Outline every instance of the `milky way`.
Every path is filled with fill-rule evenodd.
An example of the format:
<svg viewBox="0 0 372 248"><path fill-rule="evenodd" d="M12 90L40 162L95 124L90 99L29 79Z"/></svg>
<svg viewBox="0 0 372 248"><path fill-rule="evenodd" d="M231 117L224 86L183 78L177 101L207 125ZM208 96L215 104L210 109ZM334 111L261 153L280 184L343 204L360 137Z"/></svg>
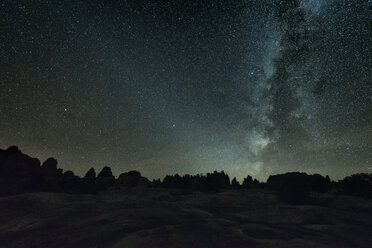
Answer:
<svg viewBox="0 0 372 248"><path fill-rule="evenodd" d="M91 167L111 166L115 174L132 169L140 170L147 177L156 178L175 173L192 174L223 170L240 179L249 174L263 180L270 174L292 171L327 174L336 179L352 173L372 171L371 44L371 27L372 5L370 1L323 0L249 1L128 1L75 1L1 1L0 22L2 27L0 49L0 148L16 144L24 152L43 160L50 156L57 157L60 167L72 170L81 175Z"/></svg>

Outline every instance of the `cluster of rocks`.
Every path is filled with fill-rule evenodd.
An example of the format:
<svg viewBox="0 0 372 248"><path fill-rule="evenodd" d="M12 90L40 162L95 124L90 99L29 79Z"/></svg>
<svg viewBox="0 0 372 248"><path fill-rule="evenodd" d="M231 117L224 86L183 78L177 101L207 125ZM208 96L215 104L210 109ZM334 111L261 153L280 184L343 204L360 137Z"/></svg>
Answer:
<svg viewBox="0 0 372 248"><path fill-rule="evenodd" d="M118 179L115 179L110 168L105 166L96 176L94 168L89 169L83 178L78 177L70 170L63 172L62 168L57 168L57 160L53 158L49 158L41 164L40 160L24 154L15 146L12 146L5 150L0 149L0 196L18 194L18 193L42 191L47 192L85 193L94 193L112 188L119 188L123 186L135 186L146 185L149 181L136 171L121 174Z"/></svg>
<svg viewBox="0 0 372 248"><path fill-rule="evenodd" d="M145 186L171 188L176 188L209 192L217 192L221 190L230 189L267 188L278 191L278 197L280 201L286 202L292 204L301 204L311 202L309 192L324 192L332 190L339 193L372 198L372 174L358 174L350 176L338 182L332 182L328 176L324 177L318 174L308 175L306 173L292 172L268 177L267 183L262 183L248 175L241 185L235 177L231 182L229 176L224 172L218 172L208 173L205 175L167 175L162 181L159 179L151 182L137 171L131 171L120 174L117 180L113 175L110 167L104 167L97 175L94 168L89 169L85 176L81 178L77 176L71 171L64 171L57 167L57 160L53 158L49 158L41 164L40 160L31 157L21 152L16 146L12 146L5 150L0 150L0 196L29 192L44 191L74 193L93 193L110 189L119 189L131 187Z"/></svg>
<svg viewBox="0 0 372 248"><path fill-rule="evenodd" d="M278 197L279 201L280 201L292 204L300 204L313 203L314 199L310 196L310 192L323 192L329 191L332 187L332 182L328 176L324 177L318 174L310 175L305 174L307 173L293 172L288 173L270 176L267 181L267 186L278 191Z"/></svg>
<svg viewBox="0 0 372 248"><path fill-rule="evenodd" d="M344 179L337 182L337 186L341 191L341 193L356 196L370 198L372 198L372 174L360 173L361 174L356 174L349 176Z"/></svg>
<svg viewBox="0 0 372 248"><path fill-rule="evenodd" d="M168 175L164 178L162 182L160 180L154 181L157 185L168 188L177 188L195 190L203 191L208 192L218 192L225 189L237 189L248 188L262 185L257 180L253 180L251 176L247 176L244 180L242 186L235 177L231 182L229 176L223 171L219 172L215 171L212 173L208 173L204 176L199 174L195 175L187 175L181 176L177 174L175 175Z"/></svg>
<svg viewBox="0 0 372 248"><path fill-rule="evenodd" d="M295 172L290 172L288 173L270 176L267 181L267 185L271 188L280 190L284 188L299 188L303 189L307 191L320 192L324 192L330 190L332 184L329 176L324 177L318 174L310 175L305 173Z"/></svg>
<svg viewBox="0 0 372 248"><path fill-rule="evenodd" d="M230 180L228 175L223 172L214 171L213 173L209 173L205 176L197 174L196 176L188 175L181 176L177 174L175 175L168 175L162 180L164 181L160 184L164 187L171 188L178 188L195 190L208 191L218 191L222 189L228 188L230 185Z"/></svg>

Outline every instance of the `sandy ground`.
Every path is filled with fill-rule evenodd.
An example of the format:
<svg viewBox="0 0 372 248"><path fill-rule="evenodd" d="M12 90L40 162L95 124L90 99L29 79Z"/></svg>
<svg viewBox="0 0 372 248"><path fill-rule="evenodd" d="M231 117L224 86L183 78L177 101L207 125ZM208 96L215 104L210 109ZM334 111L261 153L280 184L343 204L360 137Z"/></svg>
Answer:
<svg viewBox="0 0 372 248"><path fill-rule="evenodd" d="M325 194L314 195L319 199L318 205L305 205L293 206L278 202L275 192L267 190L232 190L214 194L177 190L133 188L124 190L107 192L96 195L75 195L52 193L32 193L0 198L0 247L128 247L190 247L194 248L203 247L287 247L372 247L372 200L368 200L339 195Z"/></svg>

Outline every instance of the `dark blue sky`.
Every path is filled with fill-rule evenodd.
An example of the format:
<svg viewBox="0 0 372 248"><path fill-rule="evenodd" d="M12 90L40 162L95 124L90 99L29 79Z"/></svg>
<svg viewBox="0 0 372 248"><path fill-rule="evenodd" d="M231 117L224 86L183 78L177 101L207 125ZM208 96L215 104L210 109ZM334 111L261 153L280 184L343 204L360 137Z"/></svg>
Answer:
<svg viewBox="0 0 372 248"><path fill-rule="evenodd" d="M162 177L166 174L203 173L215 170L223 170L240 179L249 174L263 180L270 174L296 170L314 173L328 174L335 178L358 172L368 172L372 169L371 80L371 4L368 0L348 1L344 0L228 1L119 1L2 1L0 21L2 27L0 49L0 147L5 148L16 143L22 151L43 159L52 156L57 158L61 167L72 170L81 175L91 167L111 166L115 174L135 168L150 178Z"/></svg>

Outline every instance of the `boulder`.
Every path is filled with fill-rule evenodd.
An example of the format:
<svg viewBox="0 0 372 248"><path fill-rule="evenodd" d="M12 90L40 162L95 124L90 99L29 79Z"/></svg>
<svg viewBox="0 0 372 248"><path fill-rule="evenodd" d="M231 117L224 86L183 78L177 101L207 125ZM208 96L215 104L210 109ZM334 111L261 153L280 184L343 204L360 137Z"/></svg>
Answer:
<svg viewBox="0 0 372 248"><path fill-rule="evenodd" d="M318 174L310 175L305 173L295 172L290 172L288 173L270 176L267 181L269 187L277 190L283 188L283 184L286 187L287 184L291 184L295 187L300 187L305 189L311 192L325 192L331 188L331 184L330 180Z"/></svg>
<svg viewBox="0 0 372 248"><path fill-rule="evenodd" d="M144 186L148 186L150 182L147 178L141 176L140 172L136 171L128 171L130 172L123 173L119 176L115 185L115 187L119 188L124 187L129 187Z"/></svg>

